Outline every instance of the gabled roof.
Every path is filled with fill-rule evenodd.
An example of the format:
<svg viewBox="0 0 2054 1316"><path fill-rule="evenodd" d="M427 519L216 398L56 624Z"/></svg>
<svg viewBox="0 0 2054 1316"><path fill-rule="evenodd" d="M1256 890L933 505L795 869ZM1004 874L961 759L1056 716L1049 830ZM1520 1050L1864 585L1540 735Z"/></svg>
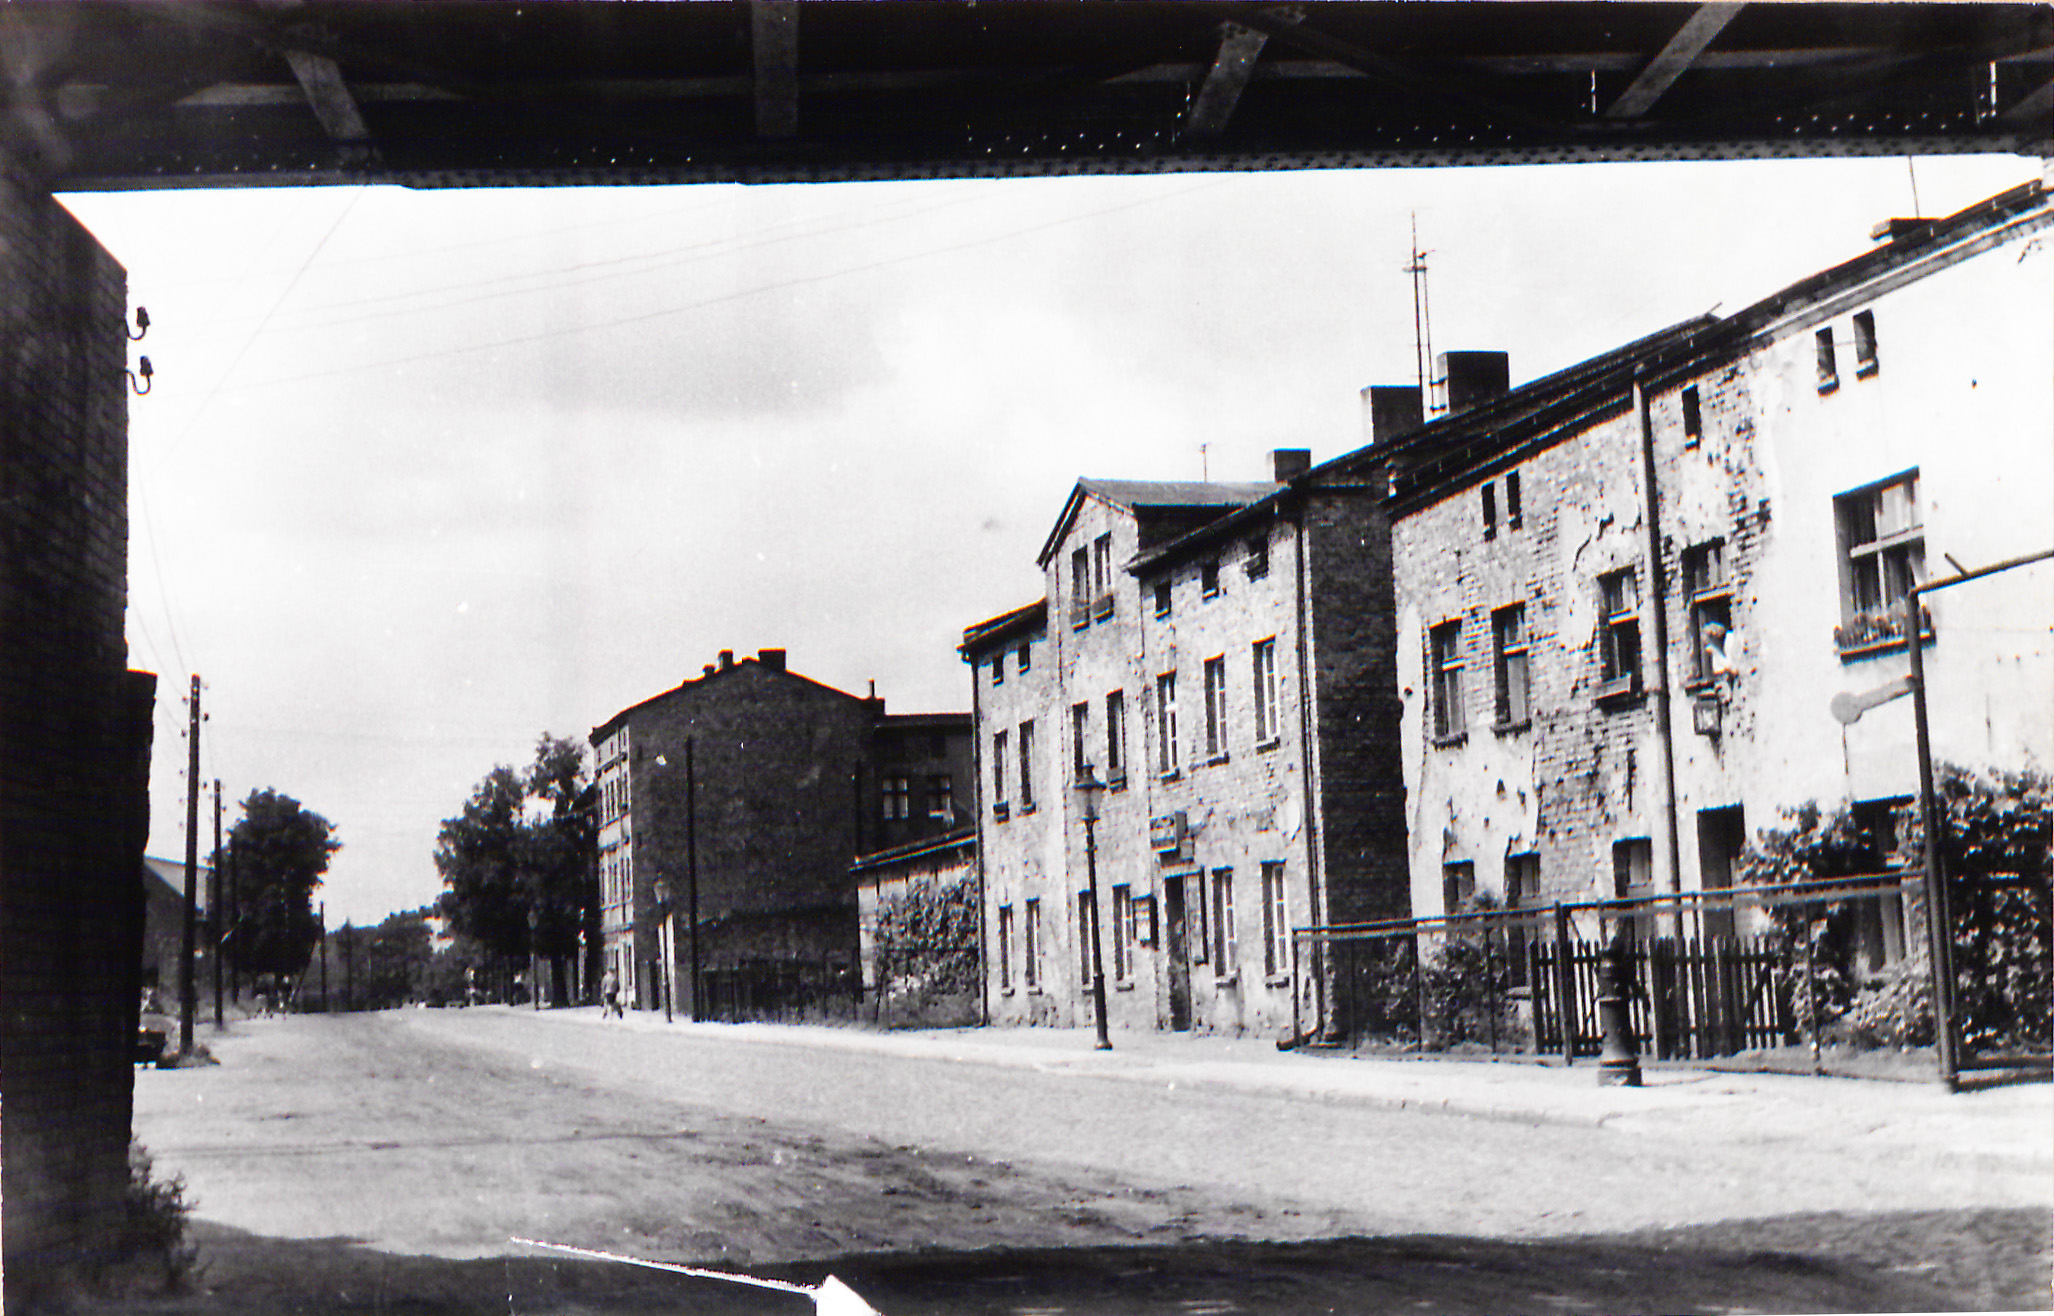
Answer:
<svg viewBox="0 0 2054 1316"><path fill-rule="evenodd" d="M153 881L170 894L170 898L182 904L184 897L184 864L182 859L171 859L146 855L143 861L146 886ZM207 908L212 868L208 863L201 862L196 865L195 907L201 911Z"/></svg>
<svg viewBox="0 0 2054 1316"><path fill-rule="evenodd" d="M1080 478L1069 496L1036 561L1044 569L1088 498L1094 498L1125 510L1144 522L1158 515L1187 516L1209 510L1241 507L1259 500L1279 487L1273 483L1219 483L1199 481L1130 481Z"/></svg>
<svg viewBox="0 0 2054 1316"><path fill-rule="evenodd" d="M1022 635L1046 630L1047 602L1044 598L966 628L959 651L968 661L991 647Z"/></svg>
<svg viewBox="0 0 2054 1316"><path fill-rule="evenodd" d="M728 666L718 667L683 682L678 686L628 706L591 730L587 741L595 745L610 735L633 714L672 699L697 693L747 670L754 670L766 677L797 682L834 696L858 703L871 702L862 696L854 695L784 668L761 662L757 657L742 657Z"/></svg>

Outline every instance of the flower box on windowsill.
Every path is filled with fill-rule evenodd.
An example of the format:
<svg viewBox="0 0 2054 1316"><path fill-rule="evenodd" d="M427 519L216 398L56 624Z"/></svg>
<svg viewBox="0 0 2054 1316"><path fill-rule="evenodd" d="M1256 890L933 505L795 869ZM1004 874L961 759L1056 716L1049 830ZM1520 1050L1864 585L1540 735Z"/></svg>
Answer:
<svg viewBox="0 0 2054 1316"><path fill-rule="evenodd" d="M1904 614L1901 606L1855 614L1834 628L1835 647L1842 660L1862 658L1895 651L1904 648ZM1921 605L1920 637L1923 644L1933 643L1934 631L1930 610Z"/></svg>

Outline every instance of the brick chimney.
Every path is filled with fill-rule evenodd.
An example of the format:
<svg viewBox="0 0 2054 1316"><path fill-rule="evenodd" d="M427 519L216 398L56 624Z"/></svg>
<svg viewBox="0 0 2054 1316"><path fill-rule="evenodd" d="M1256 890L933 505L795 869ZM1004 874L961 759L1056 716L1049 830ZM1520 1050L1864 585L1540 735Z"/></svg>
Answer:
<svg viewBox="0 0 2054 1316"><path fill-rule="evenodd" d="M1363 402L1364 440L1369 445L1388 443L1420 427L1423 421L1423 406L1420 391L1416 385L1373 385L1361 390Z"/></svg>
<svg viewBox="0 0 2054 1316"><path fill-rule="evenodd" d="M734 650L720 650L718 656L718 662L719 670L724 671L732 669L734 665Z"/></svg>
<svg viewBox="0 0 2054 1316"><path fill-rule="evenodd" d="M1278 483L1284 483L1311 470L1311 453L1309 449L1278 449L1271 452L1274 481Z"/></svg>
<svg viewBox="0 0 2054 1316"><path fill-rule="evenodd" d="M1504 352L1466 352L1437 353L1435 377L1432 382L1433 408L1437 415L1459 412L1509 392L1509 355Z"/></svg>
<svg viewBox="0 0 2054 1316"><path fill-rule="evenodd" d="M787 650L780 648L768 648L759 650L758 659L759 664L772 671L782 672L786 670Z"/></svg>

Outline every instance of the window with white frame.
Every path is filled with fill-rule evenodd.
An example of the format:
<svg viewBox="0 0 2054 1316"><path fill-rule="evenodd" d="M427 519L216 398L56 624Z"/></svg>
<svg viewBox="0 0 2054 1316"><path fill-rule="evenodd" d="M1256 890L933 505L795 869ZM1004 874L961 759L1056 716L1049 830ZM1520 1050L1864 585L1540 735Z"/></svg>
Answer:
<svg viewBox="0 0 2054 1316"><path fill-rule="evenodd" d="M1496 726L1501 729L1516 729L1530 722L1530 686L1529 653L1525 604L1514 604L1493 612L1492 619Z"/></svg>
<svg viewBox="0 0 2054 1316"><path fill-rule="evenodd" d="M1861 311L1852 316L1852 322L1856 361L1856 374L1858 378L1865 378L1875 375L1878 370L1876 331L1873 311Z"/></svg>
<svg viewBox="0 0 2054 1316"><path fill-rule="evenodd" d="M1255 737L1260 745L1276 741L1280 735L1275 637L1270 637L1255 642L1252 647L1252 658Z"/></svg>
<svg viewBox="0 0 2054 1316"><path fill-rule="evenodd" d="M1039 899L1030 899L1025 902L1025 910L1023 926L1023 974L1026 987L1030 990L1038 989L1042 980L1043 931L1041 924L1041 903Z"/></svg>
<svg viewBox="0 0 2054 1316"><path fill-rule="evenodd" d="M1034 724L1031 720L1020 724L1018 731L1019 775L1019 795L1022 812L1032 811L1035 807L1033 766L1034 760Z"/></svg>
<svg viewBox="0 0 2054 1316"><path fill-rule="evenodd" d="M1116 690L1106 695L1106 764L1108 784L1117 786L1125 781L1126 763L1124 749L1124 693Z"/></svg>
<svg viewBox="0 0 2054 1316"><path fill-rule="evenodd" d="M1113 615L1115 603L1112 574L1111 557L1112 540L1110 533L1098 535L1093 542L1093 616L1101 619Z"/></svg>
<svg viewBox="0 0 2054 1316"><path fill-rule="evenodd" d="M1177 679L1175 671L1159 674L1156 681L1157 709L1157 771L1166 776L1178 771L1180 760L1178 736Z"/></svg>
<svg viewBox="0 0 2054 1316"><path fill-rule="evenodd" d="M1691 647L1690 670L1686 685L1705 685L1732 675L1734 670L1729 648L1731 625L1731 593L1726 570L1724 541L1714 540L1688 548L1682 556L1683 591L1689 618Z"/></svg>
<svg viewBox="0 0 2054 1316"><path fill-rule="evenodd" d="M1822 394L1836 390L1839 385L1834 337L1830 325L1817 330L1815 334L1815 351L1817 382L1817 391Z"/></svg>
<svg viewBox="0 0 2054 1316"><path fill-rule="evenodd" d="M1842 620L1835 632L1838 651L1849 656L1890 648L1904 643L1904 601L1910 589L1925 578L1925 557L1922 515L1919 502L1919 472L1915 469L1835 498L1835 511L1841 558ZM1921 613L1920 636L1930 634L1930 618Z"/></svg>
<svg viewBox="0 0 2054 1316"><path fill-rule="evenodd" d="M882 792L883 806L883 817L887 820L901 820L909 818L911 810L911 783L909 778L902 776L891 776L884 779Z"/></svg>
<svg viewBox="0 0 2054 1316"><path fill-rule="evenodd" d="M1205 660L1203 671L1206 723L1206 752L1208 760L1219 760L1227 755L1226 665L1224 655Z"/></svg>
<svg viewBox="0 0 2054 1316"><path fill-rule="evenodd" d="M1461 622L1458 618L1434 627L1429 632L1430 695L1435 740L1451 741L1463 735L1467 727L1462 698Z"/></svg>
<svg viewBox="0 0 2054 1316"><path fill-rule="evenodd" d="M1133 909L1130 886L1122 884L1112 887L1113 905L1113 942L1114 976L1117 983L1131 980L1133 969L1132 949L1134 944Z"/></svg>
<svg viewBox="0 0 2054 1316"><path fill-rule="evenodd" d="M1602 575L1598 578L1600 609L1600 697L1637 693L1641 685L1641 656L1638 582L1633 568L1627 568Z"/></svg>
<svg viewBox="0 0 2054 1316"><path fill-rule="evenodd" d="M1090 625L1092 598L1090 552L1088 546L1080 546L1071 553L1071 587L1070 620L1073 628L1080 629Z"/></svg>
<svg viewBox="0 0 2054 1316"><path fill-rule="evenodd" d="M1236 976L1238 951L1234 914L1234 877L1232 868L1214 869L1212 877L1213 930L1214 944L1213 965L1215 977L1219 979L1231 979Z"/></svg>
<svg viewBox="0 0 2054 1316"><path fill-rule="evenodd" d="M1263 862L1262 867L1265 977L1275 978L1289 972L1291 936L1285 880L1285 865L1281 862Z"/></svg>
<svg viewBox="0 0 2054 1316"><path fill-rule="evenodd" d="M932 819L953 820L954 814L952 784L952 777L947 774L931 774L928 779L928 814Z"/></svg>
<svg viewBox="0 0 2054 1316"><path fill-rule="evenodd" d="M1086 780L1091 767L1089 753L1090 717L1090 706L1088 702L1081 702L1071 706L1072 734L1072 780L1080 783Z"/></svg>

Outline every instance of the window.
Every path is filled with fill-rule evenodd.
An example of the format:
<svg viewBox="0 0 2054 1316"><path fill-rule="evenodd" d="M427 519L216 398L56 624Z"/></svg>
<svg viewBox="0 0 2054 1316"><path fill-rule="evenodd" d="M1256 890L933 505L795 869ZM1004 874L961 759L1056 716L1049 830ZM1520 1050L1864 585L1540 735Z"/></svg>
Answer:
<svg viewBox="0 0 2054 1316"><path fill-rule="evenodd" d="M1270 568L1270 547L1267 535L1250 538L1246 546L1246 573L1249 579L1259 579L1268 576Z"/></svg>
<svg viewBox="0 0 2054 1316"><path fill-rule="evenodd" d="M1600 697L1637 693L1640 687L1639 596L1635 572L1629 568L1599 576L1600 608Z"/></svg>
<svg viewBox="0 0 2054 1316"><path fill-rule="evenodd" d="M1002 652L993 657L990 664L991 682L994 686L1004 684L1005 656Z"/></svg>
<svg viewBox="0 0 2054 1316"><path fill-rule="evenodd" d="M1613 847L1613 895L1619 899L1642 900L1653 896L1652 843L1647 837L1616 841ZM1642 906L1630 916L1634 938L1644 941L1652 934L1653 916Z"/></svg>
<svg viewBox="0 0 2054 1316"><path fill-rule="evenodd" d="M1280 862L1264 862L1262 868L1264 943L1264 965L1266 978L1276 978L1287 973L1290 965L1290 929L1284 879L1284 864Z"/></svg>
<svg viewBox="0 0 2054 1316"><path fill-rule="evenodd" d="M1023 642L1018 647L1016 653L1018 671L1023 674L1031 670L1031 643Z"/></svg>
<svg viewBox="0 0 2054 1316"><path fill-rule="evenodd" d="M1131 979L1133 967L1132 957L1133 935L1133 906L1130 886L1118 885L1112 888L1114 911L1113 924L1114 976L1116 981L1125 982Z"/></svg>
<svg viewBox="0 0 2054 1316"><path fill-rule="evenodd" d="M1172 581L1166 578L1157 582L1154 587L1154 605L1155 615L1159 618L1169 617L1172 612Z"/></svg>
<svg viewBox="0 0 2054 1316"><path fill-rule="evenodd" d="M1082 629L1090 624L1091 610L1090 555L1087 547L1080 546L1071 554L1071 597L1070 618L1073 628Z"/></svg>
<svg viewBox="0 0 2054 1316"><path fill-rule="evenodd" d="M1488 540L1494 539L1497 532L1497 509L1495 486L1492 482L1485 482L1481 488L1481 504L1483 523L1483 539Z"/></svg>
<svg viewBox="0 0 2054 1316"><path fill-rule="evenodd" d="M952 821L954 817L952 782L951 776L946 774L933 774L928 778L928 814L932 818Z"/></svg>
<svg viewBox="0 0 2054 1316"><path fill-rule="evenodd" d="M1210 898L1203 873L1191 875L1192 896L1186 910L1186 933L1190 956L1193 963L1207 963L1211 952L1209 906Z"/></svg>
<svg viewBox="0 0 2054 1316"><path fill-rule="evenodd" d="M1203 670L1206 723L1206 752L1208 760L1215 761L1225 758L1227 754L1226 699L1226 677L1224 656L1217 656L1206 661Z"/></svg>
<svg viewBox="0 0 2054 1316"><path fill-rule="evenodd" d="M1180 758L1178 739L1176 672L1160 674L1157 679L1157 767L1160 774L1167 776L1177 771Z"/></svg>
<svg viewBox="0 0 2054 1316"><path fill-rule="evenodd" d="M1132 898L1131 905L1133 932L1133 944L1137 947L1153 947L1158 945L1157 899L1152 895L1137 895Z"/></svg>
<svg viewBox="0 0 2054 1316"><path fill-rule="evenodd" d="M1124 694L1120 691L1113 691L1106 696L1107 758L1108 784L1116 785L1124 782L1126 773L1124 749Z"/></svg>
<svg viewBox="0 0 2054 1316"><path fill-rule="evenodd" d="M1218 559L1210 559L1201 564L1201 588L1202 596L1207 599L1217 598L1220 591L1220 572Z"/></svg>
<svg viewBox="0 0 2054 1316"><path fill-rule="evenodd" d="M1089 890L1077 893L1077 937L1080 960L1081 982L1089 983L1096 975L1095 971L1102 974L1102 965L1097 959L1098 933L1095 899Z"/></svg>
<svg viewBox="0 0 2054 1316"><path fill-rule="evenodd" d="M1504 878L1505 906L1513 910L1529 910L1541 906L1539 856L1533 852L1506 856ZM1528 946L1539 939L1537 926L1523 922L1514 922L1507 925L1507 957L1511 983L1522 986L1528 983Z"/></svg>
<svg viewBox="0 0 2054 1316"><path fill-rule="evenodd" d="M1474 899L1476 892L1474 861L1462 860L1443 864L1442 892L1444 913L1450 915L1458 914Z"/></svg>
<svg viewBox="0 0 2054 1316"><path fill-rule="evenodd" d="M1702 438L1702 421L1699 390L1695 384L1682 389L1681 399L1682 420L1686 447L1696 446Z"/></svg>
<svg viewBox="0 0 2054 1316"><path fill-rule="evenodd" d="M1111 534L1098 535L1093 543L1093 616L1102 619L1114 614L1114 597L1111 570Z"/></svg>
<svg viewBox="0 0 2054 1316"><path fill-rule="evenodd" d="M1502 729L1524 727L1530 723L1529 689L1529 654L1524 604L1516 604L1497 610L1492 616L1496 726Z"/></svg>
<svg viewBox="0 0 2054 1316"><path fill-rule="evenodd" d="M1815 334L1815 345L1817 376L1817 390L1822 394L1836 390L1839 384L1833 336L1830 326L1819 329Z"/></svg>
<svg viewBox="0 0 2054 1316"><path fill-rule="evenodd" d="M1018 745L1020 782L1019 792L1022 812L1032 811L1035 807L1033 769L1034 722L1029 721L1020 724Z"/></svg>
<svg viewBox="0 0 2054 1316"><path fill-rule="evenodd" d="M1466 728L1461 699L1460 621L1456 620L1434 627L1429 634L1429 654L1434 735L1437 741L1451 741L1461 736Z"/></svg>
<svg viewBox="0 0 2054 1316"><path fill-rule="evenodd" d="M1006 817L1009 809L1006 786L1006 778L1009 738L1008 732L1002 730L994 733L992 762L993 770L994 811L995 817L1002 819Z"/></svg>
<svg viewBox="0 0 2054 1316"><path fill-rule="evenodd" d="M1253 683L1256 740L1260 744L1272 743L1280 737L1280 731L1276 666L1276 640L1272 637L1254 643L1252 651Z"/></svg>
<svg viewBox="0 0 2054 1316"><path fill-rule="evenodd" d="M1853 933L1862 960L1872 973L1904 958L1907 947L1902 895L1893 892L1852 903ZM1897 864L1900 841L1900 819L1913 804L1908 796L1855 802L1849 811L1873 857L1867 866L1873 871L1886 871Z"/></svg>
<svg viewBox="0 0 2054 1316"><path fill-rule="evenodd" d="M1002 905L999 910L997 955L998 961L998 978L1001 991L1008 994L1012 992L1011 948L1012 944L1014 911L1012 905Z"/></svg>
<svg viewBox="0 0 2054 1316"><path fill-rule="evenodd" d="M1516 471L1507 473L1505 481L1506 521L1508 529L1516 530L1521 528L1523 519L1520 474Z"/></svg>
<svg viewBox="0 0 2054 1316"><path fill-rule="evenodd" d="M888 820L903 820L910 816L911 783L909 779L903 776L886 777L883 784L883 817Z"/></svg>
<svg viewBox="0 0 2054 1316"><path fill-rule="evenodd" d="M1915 469L1878 484L1839 496L1834 503L1841 551L1842 623L1835 631L1837 648L1844 655L1878 651L1904 643L1903 603L1909 589L1924 578L1923 526L1918 497L1919 474ZM1921 615L1921 638L1930 637L1930 617Z"/></svg>
<svg viewBox="0 0 2054 1316"><path fill-rule="evenodd" d="M1731 594L1726 575L1723 541L1713 541L1687 549L1682 556L1683 588L1690 621L1691 665L1686 685L1706 684L1734 673L1729 646L1731 622Z"/></svg>
<svg viewBox="0 0 2054 1316"><path fill-rule="evenodd" d="M1025 984L1030 991L1038 989L1041 981L1042 932L1041 925L1041 902L1037 899L1031 899L1026 902L1024 925L1023 970Z"/></svg>
<svg viewBox="0 0 2054 1316"><path fill-rule="evenodd" d="M1073 781L1081 782L1088 779L1091 767L1088 756L1089 717L1090 710L1088 702L1072 705Z"/></svg>
<svg viewBox="0 0 2054 1316"><path fill-rule="evenodd" d="M1213 872L1213 893L1214 972L1217 979L1231 979L1236 976L1237 942L1234 920L1233 872L1231 868L1221 868Z"/></svg>
<svg viewBox="0 0 2054 1316"><path fill-rule="evenodd" d="M1852 319L1856 361L1856 374L1858 378L1865 378L1875 375L1878 370L1876 332L1873 312L1863 311L1855 314Z"/></svg>

